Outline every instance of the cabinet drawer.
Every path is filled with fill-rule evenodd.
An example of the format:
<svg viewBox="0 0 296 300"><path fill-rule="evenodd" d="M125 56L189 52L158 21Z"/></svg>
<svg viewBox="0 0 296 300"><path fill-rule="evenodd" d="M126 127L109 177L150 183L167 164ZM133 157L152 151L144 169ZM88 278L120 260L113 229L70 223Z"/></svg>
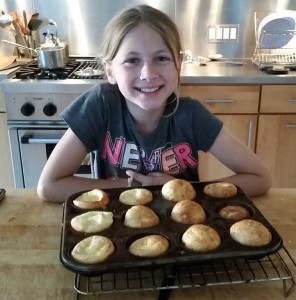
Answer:
<svg viewBox="0 0 296 300"><path fill-rule="evenodd" d="M296 113L296 85L262 85L261 106L260 111L264 113Z"/></svg>
<svg viewBox="0 0 296 300"><path fill-rule="evenodd" d="M215 86L193 85L181 85L181 96L188 96L194 99L198 100L206 106L211 112L216 113L258 113L260 90L260 86Z"/></svg>

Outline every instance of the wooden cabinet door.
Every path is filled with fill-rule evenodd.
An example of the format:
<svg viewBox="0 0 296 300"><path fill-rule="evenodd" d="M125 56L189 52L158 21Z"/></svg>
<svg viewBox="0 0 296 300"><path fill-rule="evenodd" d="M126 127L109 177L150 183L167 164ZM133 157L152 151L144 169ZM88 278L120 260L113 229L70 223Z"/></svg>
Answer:
<svg viewBox="0 0 296 300"><path fill-rule="evenodd" d="M257 154L266 164L272 173L273 177L273 187L290 188L296 188L296 157L295 153L296 145L296 115L261 115L259 119L257 146Z"/></svg>
<svg viewBox="0 0 296 300"><path fill-rule="evenodd" d="M224 124L228 129L231 132L240 140L251 149L254 151L255 147L257 124L257 115L218 115L217 117L222 120ZM199 155L200 162L199 163L199 172L200 180L203 181L217 179L228 176L234 173L226 167L213 156L209 153L200 152Z"/></svg>
<svg viewBox="0 0 296 300"><path fill-rule="evenodd" d="M12 171L12 166L10 154L8 135L6 121L6 114L4 113L0 113L0 188L12 188L14 187Z"/></svg>

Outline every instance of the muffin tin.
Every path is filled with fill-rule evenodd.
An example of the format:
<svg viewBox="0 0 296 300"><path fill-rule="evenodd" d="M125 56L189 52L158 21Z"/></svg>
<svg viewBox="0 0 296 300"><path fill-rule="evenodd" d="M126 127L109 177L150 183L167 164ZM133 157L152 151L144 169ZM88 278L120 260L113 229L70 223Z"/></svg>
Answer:
<svg viewBox="0 0 296 300"><path fill-rule="evenodd" d="M218 248L211 252L199 253L191 251L185 248L181 241L182 235L190 225L181 224L175 222L170 219L170 213L173 207L176 203L164 199L161 194L161 190L162 186L157 186L145 187L153 193L153 201L146 205L155 211L160 218L160 223L156 226L144 229L139 229L126 227L123 223L125 213L131 206L120 203L118 199L121 192L125 190L134 188L122 188L106 190L110 200L108 206L95 210L110 211L114 213L114 221L110 228L94 234L105 236L112 240L115 246L115 251L111 257L104 262L89 265L76 262L71 256L71 251L76 244L83 239L93 234L85 234L77 232L71 227L70 222L72 218L90 210L78 208L73 204L73 200L86 191L82 191L73 195L67 199L64 205L60 251L60 259L64 267L76 273L88 276L95 276L105 272L137 267L142 268L146 268L156 267L161 265L191 263L199 263L221 259L236 258L242 257L252 259L260 258L275 252L282 247L282 238L247 196L238 187L238 192L236 196L226 199L211 198L203 193L203 189L206 183L191 183L196 191L196 196L194 200L202 206L207 214L207 218L203 224L208 225L215 229L219 234L221 238L221 244ZM218 212L224 205L240 205L248 209L251 215L251 219L257 220L266 226L272 234L272 240L267 246L261 247L250 247L239 244L232 239L229 234L229 229L234 222L224 219L219 216ZM151 234L161 234L169 240L170 246L168 250L164 255L154 258L143 258L134 256L128 252L128 246L136 239Z"/></svg>

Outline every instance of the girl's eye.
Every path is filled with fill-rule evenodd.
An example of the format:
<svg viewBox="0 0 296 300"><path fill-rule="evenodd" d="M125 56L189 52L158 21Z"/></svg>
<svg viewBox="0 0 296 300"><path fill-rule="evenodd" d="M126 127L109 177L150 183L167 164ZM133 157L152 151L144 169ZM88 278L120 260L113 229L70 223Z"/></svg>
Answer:
<svg viewBox="0 0 296 300"><path fill-rule="evenodd" d="M166 56L158 56L160 57L156 57L156 61L163 62L172 60L168 57Z"/></svg>
<svg viewBox="0 0 296 300"><path fill-rule="evenodd" d="M140 60L137 58L130 58L126 59L124 63L129 64L135 64L139 62Z"/></svg>

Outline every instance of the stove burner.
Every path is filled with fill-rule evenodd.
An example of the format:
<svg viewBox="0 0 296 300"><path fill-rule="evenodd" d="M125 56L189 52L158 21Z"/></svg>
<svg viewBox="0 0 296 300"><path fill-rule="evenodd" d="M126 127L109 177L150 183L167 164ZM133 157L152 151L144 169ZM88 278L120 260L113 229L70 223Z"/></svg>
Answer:
<svg viewBox="0 0 296 300"><path fill-rule="evenodd" d="M41 70L38 65L38 61L34 60L24 66L17 71L16 70L15 79L33 79L40 80L44 79L49 80L53 80L62 79L60 80L69 79L89 79L89 76L77 76L77 71L83 70L87 68L91 68L96 71L100 70L97 76L92 76L91 79L103 79L102 70L102 65L96 60L86 60L82 59L82 61L71 58L66 67L61 69Z"/></svg>
<svg viewBox="0 0 296 300"><path fill-rule="evenodd" d="M41 72L37 74L35 78L38 79L53 79L55 80L60 79L66 79L68 77L69 73L67 71L53 70L52 71L48 70L42 70Z"/></svg>

